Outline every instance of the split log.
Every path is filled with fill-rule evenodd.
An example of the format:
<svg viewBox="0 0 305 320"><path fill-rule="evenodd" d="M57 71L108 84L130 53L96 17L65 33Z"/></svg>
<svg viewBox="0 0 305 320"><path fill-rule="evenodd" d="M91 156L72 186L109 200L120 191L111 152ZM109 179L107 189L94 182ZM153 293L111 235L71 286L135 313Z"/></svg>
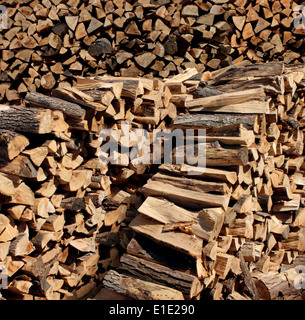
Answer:
<svg viewBox="0 0 305 320"><path fill-rule="evenodd" d="M13 159L21 153L29 144L30 143L28 139L24 136L13 131L5 130L0 130L0 156L1 156L9 160Z"/></svg>
<svg viewBox="0 0 305 320"><path fill-rule="evenodd" d="M237 176L236 172L229 171L218 169L210 168L206 168L196 167L188 165L182 164L184 165L178 165L162 164L159 166L159 170L163 171L177 175L184 176L190 176L200 178L205 178L218 180L228 182L234 185L237 180Z"/></svg>
<svg viewBox="0 0 305 320"><path fill-rule="evenodd" d="M152 219L140 215L131 222L130 227L137 232L150 239L156 242L170 247L174 249L182 252L196 258L200 258L202 249L202 240L193 237L184 233L167 232L163 233L163 224L157 222Z"/></svg>
<svg viewBox="0 0 305 320"><path fill-rule="evenodd" d="M224 212L221 208L209 209L203 210L199 212L194 212L186 210L166 200L152 197L147 197L143 204L137 210L142 214L162 223L166 224L175 223L189 222L190 226L189 231L193 234L204 240L209 241L214 240L218 236L223 224L224 218Z"/></svg>
<svg viewBox="0 0 305 320"><path fill-rule="evenodd" d="M194 99L190 101L186 101L186 106L190 112L223 112L228 113L257 114L263 113L261 114L269 113L269 102L265 100L265 94L262 88L252 89L238 92L227 93L216 96L208 97L204 98Z"/></svg>
<svg viewBox="0 0 305 320"><path fill-rule="evenodd" d="M252 130L257 134L259 129L258 119L258 115L245 115L241 114L237 115L223 114L191 114L189 115L180 115L175 119L173 124L174 128L191 129L206 129L207 133L211 130L212 134L214 128L220 128L230 126L230 128L235 125L239 125L241 124L248 130Z"/></svg>

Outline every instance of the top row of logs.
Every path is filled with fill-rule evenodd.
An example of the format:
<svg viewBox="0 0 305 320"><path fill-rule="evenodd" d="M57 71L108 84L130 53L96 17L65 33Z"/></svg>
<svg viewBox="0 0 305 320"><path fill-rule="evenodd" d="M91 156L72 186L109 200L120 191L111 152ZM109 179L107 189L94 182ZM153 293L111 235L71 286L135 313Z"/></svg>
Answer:
<svg viewBox="0 0 305 320"><path fill-rule="evenodd" d="M188 68L196 68L198 72L213 70L243 61L260 62L283 60L287 63L303 62L302 53L303 42L302 29L294 28L294 22L300 20L296 17L297 3L293 1L250 0L222 1L152 0L127 1L79 0L27 0L23 1L7 0L1 3L6 6L8 19L7 29L0 30L0 47L2 55L0 61L0 102L16 103L29 92L43 92L60 87L71 86L75 76L87 76L105 73L116 76L144 76L165 78L179 73Z"/></svg>

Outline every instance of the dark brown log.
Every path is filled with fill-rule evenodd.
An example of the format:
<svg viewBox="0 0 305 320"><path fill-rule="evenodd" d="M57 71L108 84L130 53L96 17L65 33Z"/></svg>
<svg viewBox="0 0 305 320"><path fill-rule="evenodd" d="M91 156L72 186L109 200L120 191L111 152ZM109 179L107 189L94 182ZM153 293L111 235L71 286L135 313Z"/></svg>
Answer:
<svg viewBox="0 0 305 320"><path fill-rule="evenodd" d="M216 114L190 114L188 115L179 115L174 121L173 125L175 128L190 129L209 129L220 128L242 124L245 128L249 130L253 130L257 132L258 122L258 115L246 115Z"/></svg>
<svg viewBox="0 0 305 320"><path fill-rule="evenodd" d="M86 209L85 208L85 198L71 197L70 198L66 198L61 201L60 207L66 210L73 211L77 211L75 212Z"/></svg>
<svg viewBox="0 0 305 320"><path fill-rule="evenodd" d="M97 41L90 45L89 50L88 48L88 53L94 57L98 57L102 55L103 54L109 54L113 51L112 46L109 40L105 38L100 38L102 39L98 39Z"/></svg>
<svg viewBox="0 0 305 320"><path fill-rule="evenodd" d="M54 125L52 121L52 115L50 110L46 110L34 108L28 108L17 106L12 106L10 107L0 108L0 129L5 129L20 132L25 132L43 134L51 132Z"/></svg>
<svg viewBox="0 0 305 320"><path fill-rule="evenodd" d="M127 274L139 279L155 283L169 287L174 288L180 291L188 298L192 298L198 295L203 288L202 284L200 282L197 277L175 270L169 268L131 255L125 254L120 259L120 263L119 271Z"/></svg>
<svg viewBox="0 0 305 320"><path fill-rule="evenodd" d="M131 255L162 265L169 267L171 269L178 270L184 273L186 273L196 276L196 268L195 259L190 257L171 248L163 246L152 241L138 234L129 241L127 248L127 253Z"/></svg>
<svg viewBox="0 0 305 320"><path fill-rule="evenodd" d="M61 111L68 116L75 118L81 118L85 115L85 110L80 107L79 105L54 97L50 97L39 93L35 93L31 92L32 93L27 93L25 100L26 101L32 105L53 110L59 110Z"/></svg>

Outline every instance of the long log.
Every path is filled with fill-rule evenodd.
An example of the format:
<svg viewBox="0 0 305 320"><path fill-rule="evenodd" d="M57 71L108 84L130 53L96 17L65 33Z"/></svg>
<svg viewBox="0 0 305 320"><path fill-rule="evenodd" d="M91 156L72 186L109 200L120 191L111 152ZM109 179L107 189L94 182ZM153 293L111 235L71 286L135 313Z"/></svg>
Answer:
<svg viewBox="0 0 305 320"><path fill-rule="evenodd" d="M249 115L245 115L239 114L240 115L222 114L190 114L186 115L181 115L177 116L173 123L173 128L194 129L212 129L225 127L230 126L238 125L242 124L246 129L251 130L257 132L258 128L258 116L253 114Z"/></svg>
<svg viewBox="0 0 305 320"><path fill-rule="evenodd" d="M54 125L52 119L52 115L51 110L47 109L27 108L19 106L0 106L0 129L5 129L20 132L34 133L43 134L50 133L52 130Z"/></svg>
<svg viewBox="0 0 305 320"><path fill-rule="evenodd" d="M207 192L212 192L222 194L227 194L231 192L232 192L232 188L228 188L228 184L221 182L216 182L202 181L195 179L191 179L186 177L182 177L172 176L167 174L161 173L156 173L152 178L152 180L157 181L159 181L170 184L177 187L184 188L185 190L189 190Z"/></svg>
<svg viewBox="0 0 305 320"><path fill-rule="evenodd" d="M85 110L83 109L78 105L74 103L61 99L54 97L50 97L40 93L34 92L27 93L27 94L25 98L25 101L37 107L41 107L53 110L59 110L61 111L68 116L75 118L81 118L85 115Z"/></svg>
<svg viewBox="0 0 305 320"><path fill-rule="evenodd" d="M237 91L259 88L259 87L263 88L266 93L272 95L281 94L285 93L284 81L282 76L270 76L268 77L259 77L246 81L245 82L244 78L238 79L234 79L223 84L219 85L219 90L220 89L226 92ZM215 86L216 89L218 86Z"/></svg>
<svg viewBox="0 0 305 320"><path fill-rule="evenodd" d="M216 167L240 165L247 165L249 161L248 151L248 147L242 147L238 146L237 148L233 146L229 148L225 148L220 145L219 141L215 141L211 142L203 143L188 146L184 146L184 159L185 163L191 164L196 163L203 167L203 162L198 162L199 151L205 159L205 165L208 167ZM175 162L180 154L182 147L178 147L173 149L173 156L177 158L173 158L173 162Z"/></svg>
<svg viewBox="0 0 305 320"><path fill-rule="evenodd" d="M211 207L223 207L226 211L230 199L230 195L218 195L202 192L190 190L186 190L182 188L177 187L170 184L159 181L149 180L148 183L143 186L143 193L146 197L154 195L155 196L164 197L174 202L179 205L190 208L195 209L201 209Z"/></svg>
<svg viewBox="0 0 305 320"><path fill-rule="evenodd" d="M263 92L263 88L254 89L246 90L238 92L231 92L212 97L200 98L186 101L185 105L189 110L189 112L211 112L230 113L253 114L265 114L270 112L270 108L268 99L266 102Z"/></svg>
<svg viewBox="0 0 305 320"><path fill-rule="evenodd" d="M252 77L258 77L279 76L283 74L284 68L284 64L281 60L281 62L274 62L259 64L250 65L242 66L232 66L226 70L222 71L217 71L213 74L217 75L208 83L211 85L217 85L234 79Z"/></svg>
<svg viewBox="0 0 305 320"><path fill-rule="evenodd" d="M124 275L120 274L114 270L110 270L106 275L103 281L103 285L107 288L114 290L119 293L126 295L134 299L141 300L184 300L182 293L177 290L160 285L138 279Z"/></svg>
<svg viewBox="0 0 305 320"><path fill-rule="evenodd" d="M220 169L210 168L204 168L192 166L184 164L183 165L175 164L162 164L159 166L159 170L165 172L174 174L180 176L187 176L199 178L204 178L227 182L234 185L237 180L237 176L236 172L232 171L228 171Z"/></svg>
<svg viewBox="0 0 305 320"><path fill-rule="evenodd" d="M200 282L197 277L169 268L165 266L142 259L128 254L124 254L120 259L120 263L119 271L135 277L142 280L151 282L173 288L181 292L188 298L192 298L198 295L203 288L203 286Z"/></svg>

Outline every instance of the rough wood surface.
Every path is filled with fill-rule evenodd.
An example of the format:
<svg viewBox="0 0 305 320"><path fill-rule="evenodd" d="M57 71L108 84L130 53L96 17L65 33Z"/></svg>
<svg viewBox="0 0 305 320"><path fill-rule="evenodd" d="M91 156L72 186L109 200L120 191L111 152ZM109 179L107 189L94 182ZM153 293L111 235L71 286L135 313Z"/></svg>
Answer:
<svg viewBox="0 0 305 320"><path fill-rule="evenodd" d="M274 73L265 72L262 67L243 64L213 72L202 73L192 67L172 78L163 73L162 79L150 79L138 76L113 77L96 74L92 77L74 79L73 86L63 85L53 93L83 110L83 116L65 112L56 104L38 108L32 104L13 106L2 105L0 109L1 145L0 204L0 262L6 266L9 277L8 290L0 293L4 299L85 299L97 293L109 271L120 268L122 252L127 252L134 271L140 277L149 274L141 266L155 265L154 281L167 283L163 292L170 298L213 299L257 299L257 293L265 299L301 299L303 290L292 287L299 274L285 267L304 264L302 258L297 258L305 249L304 178L304 83L305 67L301 65L288 66L274 63ZM184 134L193 124L197 128L206 128L206 166L163 163L165 146L161 148L160 164L142 163L148 152L140 148L144 144L142 128L147 131L147 144L153 149L153 129L178 129ZM84 34L91 20L90 15L84 10L75 25L51 27L50 48L55 51L60 42L56 35L77 30L77 38L95 42ZM242 112L233 117L231 113L215 112L214 107L219 99L225 110L230 102L227 96L231 94L248 109L259 99L269 107L262 114ZM147 21L144 29L150 29L151 43L159 42L154 54L158 57L162 54L162 36L165 41L168 30L164 29L166 13L164 7L160 6L156 25ZM53 83L49 68L63 77L70 77L69 73L61 74L61 67L80 71L79 62L75 54L54 66L46 62L41 71L49 75L42 84L48 87ZM119 145L118 153L114 152L111 157L119 156L124 161L115 164L102 161L101 147L108 142L99 135L102 129L111 129L111 136ZM211 107L207 113L187 115L189 103L197 103L207 98ZM172 291L171 286L179 280L166 278L172 272L188 281L182 292ZM109 277L107 282L125 295L130 291L119 286L118 278L130 277L123 272L119 277ZM113 15L116 25L126 30L120 10ZM156 283L147 281L149 298L155 298ZM34 38L23 34L19 37L25 46L32 46ZM193 19L181 18L190 23L197 17L196 10L189 6L183 13L191 13ZM142 7L159 5L140 0L143 6L138 6L135 14L142 16ZM204 8L220 14L222 6L205 4ZM246 24L260 20L251 8ZM79 51L66 38L63 50ZM132 292L132 299L143 299L143 290ZM40 70L35 64L28 67L33 78ZM140 26L126 26L128 32L143 31ZM198 88L211 90L203 97L198 97ZM176 34L166 48L181 42ZM136 155L132 162L124 151L124 147ZM194 159L202 145L194 139L195 148ZM258 97L248 96L247 83ZM279 38L275 35L271 44L279 48ZM109 13L119 8L104 4ZM7 36L14 38L16 30L8 30ZM221 62L213 58L210 64L215 66ZM10 63L10 55L7 51L3 57ZM25 52L19 58L26 59L30 53ZM220 29L227 28L224 24L216 22ZM183 63L174 56L173 64ZM7 86L0 86L0 92L6 92ZM173 153L179 145L172 143ZM0 62L1 70L9 67ZM122 53L118 57L125 60L126 55ZM260 36L266 37L265 27ZM255 86L263 78L261 87ZM265 26L261 20L258 28ZM83 51L82 58L89 59ZM31 79L24 78L30 86ZM175 23L182 17L175 16ZM132 16L131 5L128 16Z"/></svg>
<svg viewBox="0 0 305 320"><path fill-rule="evenodd" d="M41 107L53 110L59 110L63 112L65 114L71 117L76 118L81 118L84 116L85 112L79 105L71 103L67 101L53 97L49 97L42 94L36 93L28 93L25 98L25 102L26 101L34 105L34 106Z"/></svg>
<svg viewBox="0 0 305 320"><path fill-rule="evenodd" d="M53 130L53 125L50 110L44 110L33 108L25 108L17 106L12 106L10 107L4 107L0 108L0 118L1 122L0 124L0 128L3 129L22 132L37 133L42 134L49 133Z"/></svg>
<svg viewBox="0 0 305 320"><path fill-rule="evenodd" d="M138 300L184 300L182 293L177 290L173 289L160 285L130 277L125 275L121 275L115 271L110 271L106 276L103 281L104 287L112 289L118 292Z"/></svg>
<svg viewBox="0 0 305 320"><path fill-rule="evenodd" d="M200 282L197 277L183 273L155 263L147 261L143 259L139 258L126 254L121 257L120 262L121 262L119 270L131 275L139 279L163 285L173 288L180 291L189 298L192 298L198 295L203 288L202 284Z"/></svg>

